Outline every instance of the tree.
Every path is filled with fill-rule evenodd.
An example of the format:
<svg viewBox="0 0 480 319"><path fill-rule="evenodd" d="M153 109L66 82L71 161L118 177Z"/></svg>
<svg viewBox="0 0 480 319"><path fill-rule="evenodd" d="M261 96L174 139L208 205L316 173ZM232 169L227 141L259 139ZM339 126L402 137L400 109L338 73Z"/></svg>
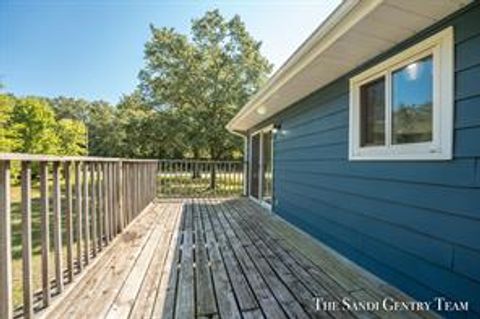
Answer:
<svg viewBox="0 0 480 319"><path fill-rule="evenodd" d="M59 139L55 129L56 123L54 113L46 100L32 97L25 98L17 98L11 118L11 128L15 133L18 138L19 143L15 149L15 151L23 153L44 154L56 154L58 151Z"/></svg>
<svg viewBox="0 0 480 319"><path fill-rule="evenodd" d="M54 98L49 100L49 101L55 113L57 119L71 119L83 122L85 124L89 122L89 116L91 107L91 103L83 99L78 99L61 96Z"/></svg>
<svg viewBox="0 0 480 319"><path fill-rule="evenodd" d="M59 138L59 142L58 153L62 155L87 155L86 140L86 129L85 124L81 122L76 120L68 119L61 119L57 125L57 134Z"/></svg>
<svg viewBox="0 0 480 319"><path fill-rule="evenodd" d="M191 37L177 33L174 29L151 27L152 36L145 46L146 67L140 72L141 89L144 95L155 108L161 111L170 110L179 119L176 125L176 130L181 130L190 150L196 158L204 151L213 160L230 158L234 152L241 150L241 139L231 134L225 129L225 125L259 88L273 67L260 52L261 42L256 41L249 33L238 15L227 21L217 10L209 11L201 18L192 21ZM212 187L214 186L215 172L212 172Z"/></svg>
<svg viewBox="0 0 480 319"><path fill-rule="evenodd" d="M88 129L88 149L90 155L100 156L115 157L121 155L121 145L125 138L117 114L117 109L109 104L109 103L101 101L97 101L92 103L91 103L88 121L87 125Z"/></svg>
<svg viewBox="0 0 480 319"><path fill-rule="evenodd" d="M202 18L192 21L191 39L170 29L151 26L152 37L147 43L145 49L146 66L140 74L142 91L151 104L160 110L175 109L180 119L178 126L184 131L193 153L198 153L204 148L211 159L231 158L233 150L240 148L240 140L225 129L225 125L248 99L262 84L271 70L271 64L260 53L261 42L255 41L247 31L239 16L235 16L227 22L221 15L217 9L206 13Z"/></svg>

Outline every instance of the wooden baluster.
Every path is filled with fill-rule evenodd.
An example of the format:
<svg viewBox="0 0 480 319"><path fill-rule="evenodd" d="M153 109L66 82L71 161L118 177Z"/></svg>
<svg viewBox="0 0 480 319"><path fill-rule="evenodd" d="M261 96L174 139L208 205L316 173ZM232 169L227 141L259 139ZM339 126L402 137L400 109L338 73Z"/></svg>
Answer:
<svg viewBox="0 0 480 319"><path fill-rule="evenodd" d="M77 249L77 266L80 273L83 268L82 244L83 228L83 220L82 216L83 210L82 204L83 204L82 190L81 171L81 162L75 162L75 189L76 217L77 223L76 227L77 243L76 241Z"/></svg>
<svg viewBox="0 0 480 319"><path fill-rule="evenodd" d="M123 167L124 173L123 178L125 190L124 197L124 208L126 221L126 225L130 224L131 219L130 214L130 208L129 203L131 200L129 193L130 186L129 183L129 164L130 163L127 162L123 163Z"/></svg>
<svg viewBox="0 0 480 319"><path fill-rule="evenodd" d="M142 182L143 174L142 169L142 165L139 161L139 163L137 163L138 169L138 213L140 213L142 208L143 203L143 199L142 196L143 195L142 188Z"/></svg>
<svg viewBox="0 0 480 319"><path fill-rule="evenodd" d="M40 191L41 213L41 245L42 257L41 255L42 263L42 289L43 303L46 308L50 303L50 299L51 293L50 289L49 266L49 253L50 249L49 238L49 202L48 179L48 162L40 162Z"/></svg>
<svg viewBox="0 0 480 319"><path fill-rule="evenodd" d="M112 176L111 168L112 164L111 163L107 163L107 179L108 185L107 183L108 195L108 236L111 241L115 235L114 236L113 223L113 211L115 208L113 207Z"/></svg>
<svg viewBox="0 0 480 319"><path fill-rule="evenodd" d="M113 163L109 163L109 178L110 198L111 209L110 212L110 228L112 240L116 235L115 222L115 207L114 188Z"/></svg>
<svg viewBox="0 0 480 319"><path fill-rule="evenodd" d="M84 252L85 264L89 264L90 256L90 228L89 221L90 215L89 217L90 212L89 197L89 173L88 175L89 167L89 163L84 162L83 169L83 193L84 215L83 213L84 221L84 232L85 236L84 241Z"/></svg>
<svg viewBox="0 0 480 319"><path fill-rule="evenodd" d="M92 256L96 258L97 252L97 207L96 198L97 194L96 183L96 165L93 161L90 165L90 176L91 202L90 200L91 206L91 226L92 248Z"/></svg>
<svg viewBox="0 0 480 319"><path fill-rule="evenodd" d="M104 198L103 203L104 201L104 209L105 207L104 216L104 221L103 219L104 224L105 236L105 241L107 245L110 241L111 237L110 236L110 216L109 187L109 186L108 163L102 163L103 175L103 185L104 193L103 191Z"/></svg>
<svg viewBox="0 0 480 319"><path fill-rule="evenodd" d="M142 206L142 210L146 207L147 203L146 194L146 180L147 176L145 168L146 168L145 162L141 164L142 170L142 183L141 187L142 193L142 199L143 201Z"/></svg>
<svg viewBox="0 0 480 319"><path fill-rule="evenodd" d="M117 164L118 178L118 198L119 220L119 224L120 232L122 232L124 228L125 222L123 199L123 187L124 189L123 182L123 166L122 162L118 162Z"/></svg>
<svg viewBox="0 0 480 319"><path fill-rule="evenodd" d="M135 173L136 193L136 206L135 208L137 216L139 212L140 212L141 202L141 192L140 188L141 172L140 165L137 161L135 164L136 169Z"/></svg>
<svg viewBox="0 0 480 319"><path fill-rule="evenodd" d="M172 195L172 188L171 171L171 165L172 167L171 161L167 161L166 166L167 166L166 173L167 171L166 182L167 186L167 190L166 194L169 195L166 197L171 197Z"/></svg>
<svg viewBox="0 0 480 319"><path fill-rule="evenodd" d="M130 215L131 219L134 219L135 217L135 211L134 207L135 203L135 187L133 178L134 174L134 163L130 163L129 172L129 183L130 187L129 198L130 204L129 202L130 208Z"/></svg>
<svg viewBox="0 0 480 319"><path fill-rule="evenodd" d="M0 318L10 319L13 318L12 284L12 265L11 242L11 216L10 163L9 161L0 161L0 292Z"/></svg>
<svg viewBox="0 0 480 319"><path fill-rule="evenodd" d="M230 164L231 168L231 180L230 193L231 195L235 194L236 190L237 179L236 170L236 164L237 163L233 162Z"/></svg>
<svg viewBox="0 0 480 319"><path fill-rule="evenodd" d="M160 175L160 189L159 191L161 196L164 197L165 197L165 192L166 188L165 183L165 175L164 175L166 170L164 161L161 161L160 164L159 177Z"/></svg>
<svg viewBox="0 0 480 319"><path fill-rule="evenodd" d="M158 166L158 162L154 162L153 164L152 162L152 200L154 200L156 198L157 194L157 182Z"/></svg>
<svg viewBox="0 0 480 319"><path fill-rule="evenodd" d="M118 232L118 210L117 193L117 189L116 185L117 181L115 169L116 167L116 163L111 163L110 167L112 180L111 178L112 199L112 208L113 206L112 215L112 223L113 235L115 238Z"/></svg>
<svg viewBox="0 0 480 319"><path fill-rule="evenodd" d="M97 184L98 206L98 246L99 250L103 250L103 231L104 233L103 223L104 217L103 219L105 208L104 210L103 191L103 178L102 169L103 165L100 161L96 166L97 172Z"/></svg>
<svg viewBox="0 0 480 319"><path fill-rule="evenodd" d="M145 206L145 196L144 181L145 177L144 164L142 163L140 163L140 183L141 201L141 209L142 211Z"/></svg>
<svg viewBox="0 0 480 319"><path fill-rule="evenodd" d="M130 186L129 187L130 189L129 194L130 218L133 219L135 218L134 204L135 198L135 186L133 183L134 165L135 164L131 163L129 165L129 182L128 182Z"/></svg>
<svg viewBox="0 0 480 319"><path fill-rule="evenodd" d="M71 162L64 162L64 175L66 187L66 232L67 254L67 260L68 280L70 284L73 280L74 275L73 246L73 202L72 195L71 172Z"/></svg>
<svg viewBox="0 0 480 319"><path fill-rule="evenodd" d="M53 227L54 249L55 271L55 280L57 289L57 293L61 293L63 291L62 250L61 223L61 192L60 185L59 162L53 162L53 206L54 222Z"/></svg>
<svg viewBox="0 0 480 319"><path fill-rule="evenodd" d="M238 195L242 195L243 193L243 183L242 185L243 179L242 180L243 174L243 166L242 168L243 163L239 162L241 163L236 163L235 167L236 181L236 190L237 188L236 194Z"/></svg>
<svg viewBox="0 0 480 319"><path fill-rule="evenodd" d="M22 256L23 278L23 302L24 318L33 318L33 300L32 277L32 244L31 211L31 169L30 162L24 160L21 165L21 180L22 178L21 187L22 225Z"/></svg>
<svg viewBox="0 0 480 319"><path fill-rule="evenodd" d="M142 203L142 196L141 183L142 177L141 164L139 163L137 163L137 179L138 197L138 202L137 213L138 215L141 211Z"/></svg>
<svg viewBox="0 0 480 319"><path fill-rule="evenodd" d="M230 194L231 190L232 179L231 176L231 162L226 162L225 164L226 168L225 179L225 195L227 196Z"/></svg>
<svg viewBox="0 0 480 319"><path fill-rule="evenodd" d="M125 203L126 200L128 200L126 196L126 187L127 187L125 182L126 168L125 169L126 165L125 163L122 163L121 168L122 181L121 196L122 206L122 210L123 220L122 218L123 223L123 227L126 227L128 224L128 218L127 209Z"/></svg>
<svg viewBox="0 0 480 319"><path fill-rule="evenodd" d="M138 193L139 195L138 188L138 168L137 163L133 163L133 174L132 179L134 187L134 203L133 205L134 215L137 216L138 202Z"/></svg>
<svg viewBox="0 0 480 319"><path fill-rule="evenodd" d="M147 178L148 178L147 183L147 193L148 201L151 202L151 196L152 188L153 186L151 181L152 179L153 171L152 173L151 163L147 163L147 173L148 171Z"/></svg>

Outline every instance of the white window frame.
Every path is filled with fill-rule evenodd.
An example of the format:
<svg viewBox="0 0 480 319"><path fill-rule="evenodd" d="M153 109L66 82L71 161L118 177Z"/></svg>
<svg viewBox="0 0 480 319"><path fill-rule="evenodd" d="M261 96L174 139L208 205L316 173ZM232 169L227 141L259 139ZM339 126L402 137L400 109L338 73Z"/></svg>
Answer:
<svg viewBox="0 0 480 319"><path fill-rule="evenodd" d="M453 96L454 56L453 27L449 27L377 65L350 79L349 136L349 160L450 160L452 156L453 134ZM392 83L391 78L393 72L413 62L431 55L433 58L433 89L432 142L398 144L392 145L391 127L392 109L391 101ZM360 87L382 76L385 76L385 145L377 146L361 146L360 139L361 120L360 115Z"/></svg>

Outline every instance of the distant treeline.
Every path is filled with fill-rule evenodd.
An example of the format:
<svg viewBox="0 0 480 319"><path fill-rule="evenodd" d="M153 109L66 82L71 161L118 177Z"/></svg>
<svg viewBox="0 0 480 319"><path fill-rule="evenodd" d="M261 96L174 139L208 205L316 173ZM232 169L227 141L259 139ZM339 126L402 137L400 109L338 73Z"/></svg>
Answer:
<svg viewBox="0 0 480 319"><path fill-rule="evenodd" d="M188 146L182 143L180 122L175 120L169 111L159 112L147 106L138 93L126 96L116 105L112 105L107 102L61 97L51 99L42 97L17 97L11 94L0 94L0 152L13 152L37 154L78 155L142 158L176 158L191 157L188 150Z"/></svg>

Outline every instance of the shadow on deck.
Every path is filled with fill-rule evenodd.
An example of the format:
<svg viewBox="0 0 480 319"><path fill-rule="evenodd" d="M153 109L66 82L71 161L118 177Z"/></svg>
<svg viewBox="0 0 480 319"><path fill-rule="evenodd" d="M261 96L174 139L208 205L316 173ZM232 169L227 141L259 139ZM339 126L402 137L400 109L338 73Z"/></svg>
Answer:
<svg viewBox="0 0 480 319"><path fill-rule="evenodd" d="M316 310L316 298L338 302L343 298L348 298L349 302L381 302L386 296L398 300L410 300L406 296L357 267L311 238L244 198L224 199L163 199L152 205L137 218L70 288L68 292L47 309L43 316L49 318L272 318L357 318L432 317L431 313L396 312L369 311Z"/></svg>

